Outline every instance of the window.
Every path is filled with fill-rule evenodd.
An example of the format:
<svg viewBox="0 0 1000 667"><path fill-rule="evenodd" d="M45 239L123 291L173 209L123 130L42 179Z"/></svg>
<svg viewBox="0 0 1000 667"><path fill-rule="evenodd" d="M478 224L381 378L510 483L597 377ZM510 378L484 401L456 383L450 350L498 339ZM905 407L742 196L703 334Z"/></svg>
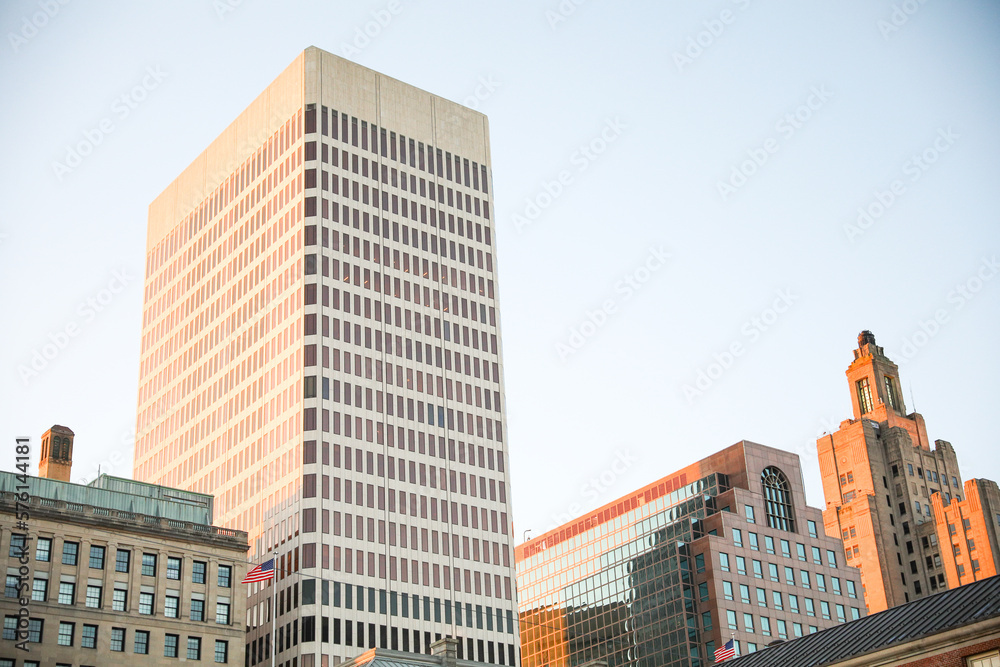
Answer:
<svg viewBox="0 0 1000 667"><path fill-rule="evenodd" d="M142 556L141 573L144 576L156 576L156 566L157 554L148 554L144 553Z"/></svg>
<svg viewBox="0 0 1000 667"><path fill-rule="evenodd" d="M224 640L215 640L215 663L219 663L224 664L228 662L228 642Z"/></svg>
<svg viewBox="0 0 1000 667"><path fill-rule="evenodd" d="M752 560L753 571L755 578L763 579L762 562L757 559Z"/></svg>
<svg viewBox="0 0 1000 667"><path fill-rule="evenodd" d="M42 643L43 627L44 623L42 619L29 619L28 632L28 641L31 643Z"/></svg>
<svg viewBox="0 0 1000 667"><path fill-rule="evenodd" d="M829 567L834 568L838 567L836 553L832 550L827 550L827 563Z"/></svg>
<svg viewBox="0 0 1000 667"><path fill-rule="evenodd" d="M2 640L17 640L17 628L18 616L4 616L4 623L2 635Z"/></svg>
<svg viewBox="0 0 1000 667"><path fill-rule="evenodd" d="M39 537L36 542L36 546L35 557L37 561L44 562L49 562L51 557L51 546L52 542L51 538L43 538Z"/></svg>
<svg viewBox="0 0 1000 667"><path fill-rule="evenodd" d="M831 617L829 602L825 600L820 600L820 605L822 619L823 618L830 621Z"/></svg>
<svg viewBox="0 0 1000 667"><path fill-rule="evenodd" d="M795 637L803 637L803 627L801 623L795 622L793 625L793 632Z"/></svg>
<svg viewBox="0 0 1000 667"><path fill-rule="evenodd" d="M817 525L815 521L811 520L807 520L808 532L810 537L817 538Z"/></svg>
<svg viewBox="0 0 1000 667"><path fill-rule="evenodd" d="M140 592L138 610L139 614L146 615L152 615L154 606L154 593Z"/></svg>
<svg viewBox="0 0 1000 667"><path fill-rule="evenodd" d="M770 580L774 582L780 582L779 574L777 565L773 563L768 563L768 567L769 575Z"/></svg>
<svg viewBox="0 0 1000 667"><path fill-rule="evenodd" d="M812 559L814 564L823 565L822 557L822 553L819 547L813 546L811 549Z"/></svg>
<svg viewBox="0 0 1000 667"><path fill-rule="evenodd" d="M702 612L702 626L703 630L707 632L711 630L713 626L711 612Z"/></svg>
<svg viewBox="0 0 1000 667"><path fill-rule="evenodd" d="M966 658L966 663L967 667L1000 667L1000 652L996 651L991 651Z"/></svg>
<svg viewBox="0 0 1000 667"><path fill-rule="evenodd" d="M739 584L740 592L741 602L745 604L750 604L750 591L749 586L744 584Z"/></svg>
<svg viewBox="0 0 1000 667"><path fill-rule="evenodd" d="M736 612L732 610L726 610L727 618L727 624L729 629L734 630L738 630Z"/></svg>
<svg viewBox="0 0 1000 667"><path fill-rule="evenodd" d="M793 568L786 566L784 568L786 584L793 586L797 583L796 582Z"/></svg>
<svg viewBox="0 0 1000 667"><path fill-rule="evenodd" d="M98 585L88 585L86 589L86 595L85 606L91 608L100 608L102 601L102 587Z"/></svg>
<svg viewBox="0 0 1000 667"><path fill-rule="evenodd" d="M759 551L759 547L758 534L754 532L748 532L749 542L751 550Z"/></svg>
<svg viewBox="0 0 1000 667"><path fill-rule="evenodd" d="M786 622L781 619L777 619L776 622L777 630L779 638L783 639L787 639L787 633Z"/></svg>
<svg viewBox="0 0 1000 667"><path fill-rule="evenodd" d="M773 466L768 466L762 473L761 479L765 498L765 510L768 527L794 532L794 525L790 488L787 478L781 470Z"/></svg>
<svg viewBox="0 0 1000 667"><path fill-rule="evenodd" d="M764 636L771 636L771 632L770 619L761 615L760 620L761 631Z"/></svg>
<svg viewBox="0 0 1000 667"><path fill-rule="evenodd" d="M735 556L737 570L738 574L746 575L746 571L745 558L741 556Z"/></svg>
<svg viewBox="0 0 1000 667"><path fill-rule="evenodd" d="M127 573L129 572L130 558L130 551L122 549L118 549L116 553L116 559L115 568L116 572L122 572Z"/></svg>
<svg viewBox="0 0 1000 667"><path fill-rule="evenodd" d="M190 620L195 621L204 621L204 600L196 599L192 599L191 603Z"/></svg>
<svg viewBox="0 0 1000 667"><path fill-rule="evenodd" d="M94 625L84 624L82 628L81 641L81 647L95 649L96 647L97 634L98 626Z"/></svg>
<svg viewBox="0 0 1000 667"><path fill-rule="evenodd" d="M200 660L201 656L201 637L187 637L187 659L192 660Z"/></svg>
<svg viewBox="0 0 1000 667"><path fill-rule="evenodd" d="M788 595L789 606L789 610L793 613L800 613L798 601L798 596L793 594Z"/></svg>
<svg viewBox="0 0 1000 667"><path fill-rule="evenodd" d="M832 589L833 593L837 595L842 595L841 590L840 579L837 577L831 577L831 581Z"/></svg>
<svg viewBox="0 0 1000 667"><path fill-rule="evenodd" d="M846 585L848 593L848 598L857 598L856 590L854 581L850 580L846 580Z"/></svg>
<svg viewBox="0 0 1000 667"><path fill-rule="evenodd" d="M20 582L21 580L18 575L14 575L8 574L6 578L5 593L5 597L11 598L15 598L19 597Z"/></svg>
<svg viewBox="0 0 1000 667"><path fill-rule="evenodd" d="M730 563L729 556L727 553L719 552L720 564L720 569L725 572L730 572Z"/></svg>
<svg viewBox="0 0 1000 667"><path fill-rule="evenodd" d="M757 602L758 606L767 607L766 590L760 587L756 588Z"/></svg>
<svg viewBox="0 0 1000 667"><path fill-rule="evenodd" d="M59 588L58 599L59 604L71 605L74 604L75 592L75 583L69 582L60 582Z"/></svg>
<svg viewBox="0 0 1000 667"><path fill-rule="evenodd" d="M179 618L179 597L168 595L165 598L165 603L164 616L170 618Z"/></svg>
<svg viewBox="0 0 1000 667"><path fill-rule="evenodd" d="M32 601L45 601L47 598L48 580L43 578L36 578L33 580Z"/></svg>
<svg viewBox="0 0 1000 667"><path fill-rule="evenodd" d="M790 542L784 538L780 540L782 555L785 557L791 557L790 548Z"/></svg>
<svg viewBox="0 0 1000 667"><path fill-rule="evenodd" d="M804 601L806 613L807 616L815 616L814 600L811 598L805 596Z"/></svg>
<svg viewBox="0 0 1000 667"><path fill-rule="evenodd" d="M193 583L204 584L206 580L206 574L207 566L205 562L195 561L192 564L192 579Z"/></svg>
<svg viewBox="0 0 1000 667"><path fill-rule="evenodd" d="M897 400L893 378L890 376L883 376L886 397L890 407L894 410L899 411L899 406Z"/></svg>
<svg viewBox="0 0 1000 667"><path fill-rule="evenodd" d="M775 545L773 537L765 535L765 549L768 554L775 555Z"/></svg>
<svg viewBox="0 0 1000 667"><path fill-rule="evenodd" d="M803 561L807 560L806 556L805 545L801 543L797 543L796 547L796 552L798 560Z"/></svg>
<svg viewBox="0 0 1000 667"><path fill-rule="evenodd" d="M701 573L705 572L706 568L705 561L705 557L703 553L695 554L696 573Z"/></svg>
<svg viewBox="0 0 1000 667"><path fill-rule="evenodd" d="M101 546L94 546L92 545L90 549L89 567L93 569L104 569L105 555L105 547Z"/></svg>
<svg viewBox="0 0 1000 667"><path fill-rule="evenodd" d="M112 627L111 631L110 650L116 652L124 652L125 632L126 632L125 628L116 628Z"/></svg>
<svg viewBox="0 0 1000 667"><path fill-rule="evenodd" d="M139 654L148 654L149 642L149 631L136 630L134 634L134 653Z"/></svg>
<svg viewBox="0 0 1000 667"><path fill-rule="evenodd" d="M64 542L63 545L62 564L67 565L76 566L77 564L79 547L79 543L73 542Z"/></svg>
<svg viewBox="0 0 1000 667"><path fill-rule="evenodd" d="M223 588L231 588L231 576L232 570L231 566L225 565L218 565L218 587Z"/></svg>
<svg viewBox="0 0 1000 667"><path fill-rule="evenodd" d="M229 625L230 607L228 603L217 602L216 607L216 624ZM705 584L704 599L707 599L707 584Z"/></svg>
<svg viewBox="0 0 1000 667"><path fill-rule="evenodd" d="M782 597L781 592L773 589L772 594L772 605L774 609L779 610L783 610Z"/></svg>
<svg viewBox="0 0 1000 667"><path fill-rule="evenodd" d="M873 405L869 382L867 377L857 380L856 385L859 407L862 415L871 412Z"/></svg>
<svg viewBox="0 0 1000 667"><path fill-rule="evenodd" d="M810 581L810 573L805 570L800 570L800 580L802 587L807 589L811 588Z"/></svg>
<svg viewBox="0 0 1000 667"><path fill-rule="evenodd" d="M745 613L743 614L744 624L744 628L745 632L752 633L754 632L754 625L753 618L752 614Z"/></svg>
<svg viewBox="0 0 1000 667"><path fill-rule="evenodd" d="M825 592L826 590L826 580L824 575L820 573L815 573L816 587L818 591Z"/></svg>
<svg viewBox="0 0 1000 667"><path fill-rule="evenodd" d="M113 592L112 609L115 611L126 611L127 595L127 589L121 588L116 588Z"/></svg>
<svg viewBox="0 0 1000 667"><path fill-rule="evenodd" d="M914 469L912 464L908 463L907 465L909 477L914 475Z"/></svg>
<svg viewBox="0 0 1000 667"><path fill-rule="evenodd" d="M855 607L851 607L851 610L852 620L856 620L860 618L861 617L860 610L859 608Z"/></svg>
<svg viewBox="0 0 1000 667"><path fill-rule="evenodd" d="M26 535L22 534L12 534L9 547L9 558L19 558L25 550L27 542L26 541Z"/></svg>
<svg viewBox="0 0 1000 667"><path fill-rule="evenodd" d="M732 528L732 533L734 545L738 547L742 547L743 545L742 537L742 533L740 529Z"/></svg>
<svg viewBox="0 0 1000 667"><path fill-rule="evenodd" d="M166 634L164 641L164 657L178 657L179 636L175 634Z"/></svg>
<svg viewBox="0 0 1000 667"><path fill-rule="evenodd" d="M181 559L176 557L168 557L167 561L166 578L169 580L180 580L181 564Z"/></svg>
<svg viewBox="0 0 1000 667"><path fill-rule="evenodd" d="M57 644L61 646L73 646L73 639L75 632L75 624L71 622L66 622L60 621L59 626Z"/></svg>
<svg viewBox="0 0 1000 667"><path fill-rule="evenodd" d="M745 505L745 513L748 523L755 523L754 513L754 509L752 505Z"/></svg>
<svg viewBox="0 0 1000 667"><path fill-rule="evenodd" d="M835 605L838 621L838 622L842 623L846 622L845 608L843 604L837 604Z"/></svg>

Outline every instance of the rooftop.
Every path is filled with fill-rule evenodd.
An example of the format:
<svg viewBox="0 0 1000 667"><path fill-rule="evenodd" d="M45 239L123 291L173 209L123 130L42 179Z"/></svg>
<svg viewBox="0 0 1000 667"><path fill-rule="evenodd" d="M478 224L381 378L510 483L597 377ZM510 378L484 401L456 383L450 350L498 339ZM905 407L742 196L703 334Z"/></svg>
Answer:
<svg viewBox="0 0 1000 667"><path fill-rule="evenodd" d="M995 576L934 595L788 642L775 645L726 663L729 667L820 667L859 657L994 618L1000 618L1000 576Z"/></svg>
<svg viewBox="0 0 1000 667"><path fill-rule="evenodd" d="M46 478L26 476L27 493L31 496L51 501L57 501L131 513L202 525L212 525L214 497L209 495L160 486L102 474L88 485L83 485ZM0 492L23 492L22 484L15 473L0 470Z"/></svg>

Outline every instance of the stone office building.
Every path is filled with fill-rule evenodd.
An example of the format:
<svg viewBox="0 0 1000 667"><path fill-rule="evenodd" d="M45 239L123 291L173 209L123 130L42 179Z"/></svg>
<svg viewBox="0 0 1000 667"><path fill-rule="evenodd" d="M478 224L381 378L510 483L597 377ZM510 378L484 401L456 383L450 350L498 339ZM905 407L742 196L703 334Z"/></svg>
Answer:
<svg viewBox="0 0 1000 667"><path fill-rule="evenodd" d="M185 660L208 664L243 665L247 590L240 583L246 572L247 533L212 526L213 497L104 475L85 486L58 480L0 472L0 563L6 574L4 597L0 597L0 614L3 618L0 667L78 667L112 665L173 665ZM69 438L69 446L45 448L44 455L61 461L43 461L42 470L68 470L72 454L72 433L57 432L60 439ZM42 437L44 443L53 438L52 430Z"/></svg>
<svg viewBox="0 0 1000 667"><path fill-rule="evenodd" d="M821 510L806 506L798 457L791 453L743 441L516 547L523 663L527 667L562 667L599 659L614 666L698 667L711 664L715 648L735 636L739 653L755 652L773 641L792 639L865 615L856 568L845 567L840 541L823 533Z"/></svg>

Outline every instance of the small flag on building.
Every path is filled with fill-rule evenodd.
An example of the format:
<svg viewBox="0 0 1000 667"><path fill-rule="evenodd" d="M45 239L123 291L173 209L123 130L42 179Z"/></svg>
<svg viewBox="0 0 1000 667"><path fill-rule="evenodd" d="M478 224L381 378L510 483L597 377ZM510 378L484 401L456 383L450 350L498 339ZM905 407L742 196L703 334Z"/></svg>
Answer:
<svg viewBox="0 0 1000 667"><path fill-rule="evenodd" d="M727 660L735 656L735 652L734 639L731 639L721 647L716 649L714 655L714 661L717 663Z"/></svg>
<svg viewBox="0 0 1000 667"><path fill-rule="evenodd" d="M272 558L257 566L248 572L247 576L240 582L243 584L268 580L274 578L274 559Z"/></svg>

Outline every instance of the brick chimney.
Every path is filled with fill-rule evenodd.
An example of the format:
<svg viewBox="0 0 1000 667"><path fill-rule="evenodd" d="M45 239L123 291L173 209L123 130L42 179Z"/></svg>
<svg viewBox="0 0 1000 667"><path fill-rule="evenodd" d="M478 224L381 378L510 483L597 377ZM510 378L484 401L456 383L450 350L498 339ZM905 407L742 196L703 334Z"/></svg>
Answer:
<svg viewBox="0 0 1000 667"><path fill-rule="evenodd" d="M42 435L41 442L41 459L39 465L39 477L53 479L66 482L70 481L74 432L69 428L59 425L55 425Z"/></svg>

